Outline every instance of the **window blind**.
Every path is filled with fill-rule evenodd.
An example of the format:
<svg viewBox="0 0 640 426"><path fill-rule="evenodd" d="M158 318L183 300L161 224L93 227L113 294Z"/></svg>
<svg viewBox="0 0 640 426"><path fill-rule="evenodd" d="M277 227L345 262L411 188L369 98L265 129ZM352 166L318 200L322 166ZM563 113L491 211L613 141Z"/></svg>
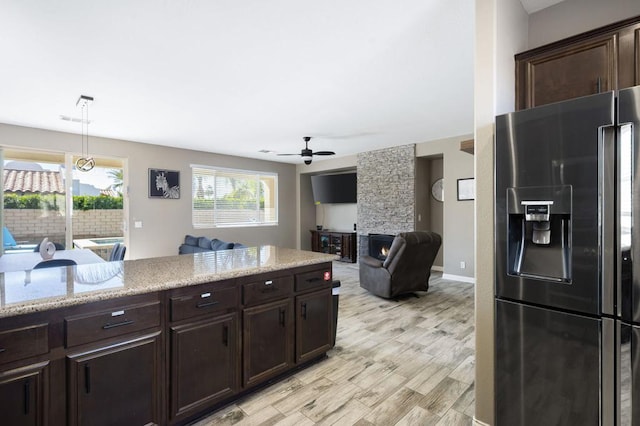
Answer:
<svg viewBox="0 0 640 426"><path fill-rule="evenodd" d="M220 168L196 165L192 165L192 221L195 228L229 227L240 226L274 225L278 224L277 193L277 174L261 172Z"/></svg>

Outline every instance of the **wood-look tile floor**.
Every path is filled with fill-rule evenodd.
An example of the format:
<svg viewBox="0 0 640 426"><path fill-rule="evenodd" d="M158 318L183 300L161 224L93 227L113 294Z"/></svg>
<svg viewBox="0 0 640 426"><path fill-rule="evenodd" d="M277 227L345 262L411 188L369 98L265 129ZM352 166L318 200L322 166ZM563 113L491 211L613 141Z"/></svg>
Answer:
<svg viewBox="0 0 640 426"><path fill-rule="evenodd" d="M246 397L195 423L199 426L222 425L275 425L279 426L334 425L471 425L474 408L474 284L443 280L440 273L432 273L429 292L419 294L419 298L412 297L391 301L377 297L359 287L358 265L334 262L334 278L341 281L336 347L328 352L328 358L282 381Z"/></svg>

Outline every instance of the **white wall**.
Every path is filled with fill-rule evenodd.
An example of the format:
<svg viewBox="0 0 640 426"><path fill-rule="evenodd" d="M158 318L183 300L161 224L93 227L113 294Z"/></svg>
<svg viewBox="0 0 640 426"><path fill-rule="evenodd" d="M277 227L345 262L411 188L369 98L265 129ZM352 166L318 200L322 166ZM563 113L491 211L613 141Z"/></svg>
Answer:
<svg viewBox="0 0 640 426"><path fill-rule="evenodd" d="M640 1L636 0L565 0L560 3L532 14L529 19L528 49L533 48L585 32L600 27L635 16L640 16Z"/></svg>
<svg viewBox="0 0 640 426"><path fill-rule="evenodd" d="M353 227L357 220L357 203L345 203L333 204L329 203L325 204L316 205L316 225L322 225L324 229L339 231L353 231Z"/></svg>
<svg viewBox="0 0 640 426"><path fill-rule="evenodd" d="M105 138L91 137L90 152L96 156L120 157L128 159L128 173L125 177L125 184L129 189L128 197L129 207L127 221L130 228L127 255L129 259L175 255L186 234L214 237L227 241L240 242L247 245L270 244L292 248L296 246L296 169L294 165L159 146ZM279 217L279 226L234 228L194 229L191 224L191 164L198 164L278 173ZM68 151L73 152L78 148L78 135L31 128L0 124L0 143L4 146L62 152ZM181 198L177 200L148 198L148 168L168 169L180 171ZM132 228L134 221L143 221L143 229Z"/></svg>

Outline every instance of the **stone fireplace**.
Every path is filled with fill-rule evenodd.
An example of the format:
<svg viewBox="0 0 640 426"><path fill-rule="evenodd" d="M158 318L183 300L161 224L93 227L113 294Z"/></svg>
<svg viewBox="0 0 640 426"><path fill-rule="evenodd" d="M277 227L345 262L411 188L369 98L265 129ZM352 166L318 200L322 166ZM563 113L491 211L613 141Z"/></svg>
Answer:
<svg viewBox="0 0 640 426"><path fill-rule="evenodd" d="M357 212L359 256L369 255L370 238L368 234L382 234L394 236L400 232L415 231L415 188L416 172L415 145L411 144L361 153L357 157L357 171L358 175L357 184Z"/></svg>

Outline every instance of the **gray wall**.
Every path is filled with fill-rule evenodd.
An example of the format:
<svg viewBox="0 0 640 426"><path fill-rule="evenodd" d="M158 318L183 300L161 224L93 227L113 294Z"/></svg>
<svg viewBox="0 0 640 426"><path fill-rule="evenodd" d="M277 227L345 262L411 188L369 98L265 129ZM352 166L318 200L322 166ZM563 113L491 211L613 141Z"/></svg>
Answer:
<svg viewBox="0 0 640 426"><path fill-rule="evenodd" d="M444 177L444 172L443 168L444 162L442 158L429 159L430 167L429 184L428 182L427 191L423 190L418 192L423 192L427 193L430 207L429 224L428 230L435 232L444 237L444 203L438 201L433 197L431 195L431 186L439 179ZM434 262L435 266L443 267L443 250L440 249Z"/></svg>
<svg viewBox="0 0 640 426"><path fill-rule="evenodd" d="M127 224L129 231L127 258L131 259L175 255L186 234L203 235L229 241L241 242L247 245L270 244L286 247L296 247L296 166L287 164L166 147L105 138L90 137L90 153L96 156L119 157L128 159L128 173L125 177L125 184L129 186ZM279 226L231 228L194 229L191 224L191 164L197 164L278 173ZM73 134L0 124L0 143L4 146L62 152L76 152L79 147L78 136ZM177 200L148 199L148 167L180 171L181 198ZM143 221L143 229L132 228L134 221Z"/></svg>
<svg viewBox="0 0 640 426"><path fill-rule="evenodd" d="M436 180L443 177L443 161L442 156L437 156L433 157L420 157L416 158L416 230L423 231L432 231L438 233L444 238L443 222L444 210L443 203L434 199L431 194L431 187ZM433 265L442 269L443 265L443 249L439 250Z"/></svg>
<svg viewBox="0 0 640 426"><path fill-rule="evenodd" d="M475 276L474 241L474 213L475 201L458 201L456 190L457 179L474 177L474 155L459 150L461 141L470 139L471 135L464 135L416 144L416 154L418 158L439 156L443 157L444 200L442 207L443 226L442 230L443 240L441 251L443 262L444 277L449 278L473 280ZM465 269L461 268L460 262L465 262ZM423 189L430 192L430 187Z"/></svg>

